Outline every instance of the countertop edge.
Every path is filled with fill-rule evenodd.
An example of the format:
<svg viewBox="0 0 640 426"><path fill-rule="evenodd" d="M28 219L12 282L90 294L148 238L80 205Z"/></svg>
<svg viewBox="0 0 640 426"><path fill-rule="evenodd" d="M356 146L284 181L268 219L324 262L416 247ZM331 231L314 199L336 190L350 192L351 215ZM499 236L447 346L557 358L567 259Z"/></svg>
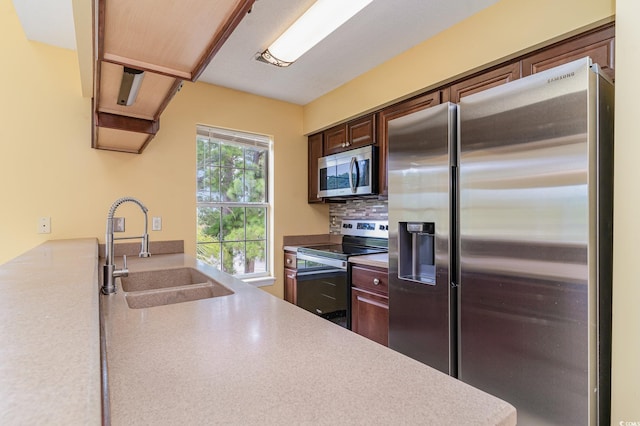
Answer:
<svg viewBox="0 0 640 426"><path fill-rule="evenodd" d="M0 387L9 398L0 398L0 424L101 424L101 401L98 290L98 241L94 238L80 239L47 241L0 266L0 280L3 296L0 300L0 359Z"/></svg>

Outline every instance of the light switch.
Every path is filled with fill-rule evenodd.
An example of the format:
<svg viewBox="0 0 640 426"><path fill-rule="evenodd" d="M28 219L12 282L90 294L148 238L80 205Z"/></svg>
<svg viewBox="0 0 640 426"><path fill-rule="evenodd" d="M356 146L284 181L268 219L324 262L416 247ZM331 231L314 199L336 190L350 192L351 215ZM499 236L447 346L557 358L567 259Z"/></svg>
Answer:
<svg viewBox="0 0 640 426"><path fill-rule="evenodd" d="M155 231L160 231L162 228L162 221L161 217L153 217L152 220L152 230Z"/></svg>
<svg viewBox="0 0 640 426"><path fill-rule="evenodd" d="M114 217L113 220L113 231L116 232L125 232L125 218L123 217Z"/></svg>

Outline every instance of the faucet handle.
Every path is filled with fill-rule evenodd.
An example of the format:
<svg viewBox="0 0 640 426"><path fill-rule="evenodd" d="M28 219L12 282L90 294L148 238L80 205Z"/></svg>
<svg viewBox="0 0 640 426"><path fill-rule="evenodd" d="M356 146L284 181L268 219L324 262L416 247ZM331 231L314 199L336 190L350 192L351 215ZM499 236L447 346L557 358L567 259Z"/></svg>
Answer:
<svg viewBox="0 0 640 426"><path fill-rule="evenodd" d="M120 269L115 269L115 265L113 266L114 268L112 274L113 277L127 277L129 272L127 268L127 264L126 255L123 255L123 267Z"/></svg>

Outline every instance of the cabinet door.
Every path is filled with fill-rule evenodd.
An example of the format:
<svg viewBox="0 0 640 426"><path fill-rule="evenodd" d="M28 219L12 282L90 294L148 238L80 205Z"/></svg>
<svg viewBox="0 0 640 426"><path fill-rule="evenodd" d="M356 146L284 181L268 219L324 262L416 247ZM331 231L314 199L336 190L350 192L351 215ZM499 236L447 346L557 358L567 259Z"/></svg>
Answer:
<svg viewBox="0 0 640 426"><path fill-rule="evenodd" d="M323 154L323 133L320 133L309 136L308 141L308 203L319 203L324 200L318 196L318 160Z"/></svg>
<svg viewBox="0 0 640 426"><path fill-rule="evenodd" d="M524 77L586 56L590 56L594 63L597 63L605 74L614 80L614 47L615 29L612 23L611 25L576 37L559 43L530 56L526 57L522 59L522 73Z"/></svg>
<svg viewBox="0 0 640 426"><path fill-rule="evenodd" d="M376 114L370 114L345 124L338 125L325 131L324 134L324 155L327 155L376 143Z"/></svg>
<svg viewBox="0 0 640 426"><path fill-rule="evenodd" d="M513 62L469 78L450 86L450 100L454 103L458 103L462 97L467 96L494 87L501 85L520 78L520 62Z"/></svg>
<svg viewBox="0 0 640 426"><path fill-rule="evenodd" d="M342 124L329 129L324 132L323 155L327 155L335 153L340 152L346 149L347 133L347 124Z"/></svg>
<svg viewBox="0 0 640 426"><path fill-rule="evenodd" d="M376 142L376 125L375 114L371 114L348 123L348 131L347 148L350 149L375 144Z"/></svg>
<svg viewBox="0 0 640 426"><path fill-rule="evenodd" d="M352 288L352 331L383 345L388 346L389 315L388 312L388 298L377 294L361 290L357 288Z"/></svg>
<svg viewBox="0 0 640 426"><path fill-rule="evenodd" d="M441 91L434 91L402 102L391 106L384 109L378 113L378 126L379 132L378 141L379 151L378 149L379 167L379 196L388 196L388 121L435 105L441 103L443 94Z"/></svg>
<svg viewBox="0 0 640 426"><path fill-rule="evenodd" d="M285 276L284 281L284 300L285 300L293 304L297 304L297 287L296 270L294 269L284 268L284 272Z"/></svg>

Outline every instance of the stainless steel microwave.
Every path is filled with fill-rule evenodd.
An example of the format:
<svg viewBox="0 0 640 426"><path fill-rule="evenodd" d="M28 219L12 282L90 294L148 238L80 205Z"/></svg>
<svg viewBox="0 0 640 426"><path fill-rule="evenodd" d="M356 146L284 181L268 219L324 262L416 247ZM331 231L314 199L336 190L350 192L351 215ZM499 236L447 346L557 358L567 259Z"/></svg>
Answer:
<svg viewBox="0 0 640 426"><path fill-rule="evenodd" d="M318 197L332 197L359 196L377 194L377 161L376 150L374 146L363 147L319 158L318 163Z"/></svg>

